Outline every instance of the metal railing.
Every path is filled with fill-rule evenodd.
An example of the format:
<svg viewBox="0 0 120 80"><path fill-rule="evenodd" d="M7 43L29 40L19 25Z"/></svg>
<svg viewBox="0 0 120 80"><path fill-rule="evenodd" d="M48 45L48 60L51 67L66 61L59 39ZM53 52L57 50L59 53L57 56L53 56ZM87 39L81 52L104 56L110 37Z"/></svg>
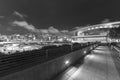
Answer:
<svg viewBox="0 0 120 80"><path fill-rule="evenodd" d="M89 46L93 46L98 43L85 43L81 44L75 43L70 45L54 46L48 46L41 48L43 49L38 50L28 51L22 52L18 52L14 54L8 55L1 55L0 58L0 76L4 76L11 73L21 70L25 69L30 67L44 62L58 57L68 54L71 52L79 50Z"/></svg>

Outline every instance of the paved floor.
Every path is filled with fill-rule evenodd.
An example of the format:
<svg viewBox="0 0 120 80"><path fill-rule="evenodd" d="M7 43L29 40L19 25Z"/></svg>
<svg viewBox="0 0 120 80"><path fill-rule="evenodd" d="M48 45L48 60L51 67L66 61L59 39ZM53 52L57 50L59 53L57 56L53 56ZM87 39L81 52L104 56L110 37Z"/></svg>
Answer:
<svg viewBox="0 0 120 80"><path fill-rule="evenodd" d="M112 57L111 56L111 52L110 52L108 47L106 46L99 46L99 47L95 49L92 53L92 54L86 56L83 64L81 65L79 64L70 68L56 78L55 80L120 80L120 78L117 70L115 66L115 64Z"/></svg>

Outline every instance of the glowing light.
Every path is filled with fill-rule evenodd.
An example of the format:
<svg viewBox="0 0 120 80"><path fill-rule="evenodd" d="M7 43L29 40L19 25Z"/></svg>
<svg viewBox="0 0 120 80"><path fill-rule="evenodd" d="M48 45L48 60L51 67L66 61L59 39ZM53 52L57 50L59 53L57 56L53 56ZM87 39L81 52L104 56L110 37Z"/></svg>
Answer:
<svg viewBox="0 0 120 80"><path fill-rule="evenodd" d="M118 25L114 25L114 27L118 28L120 26Z"/></svg>
<svg viewBox="0 0 120 80"><path fill-rule="evenodd" d="M116 42L119 42L119 40L116 40Z"/></svg>
<svg viewBox="0 0 120 80"><path fill-rule="evenodd" d="M95 27L97 29L100 27Z"/></svg>
<svg viewBox="0 0 120 80"><path fill-rule="evenodd" d="M91 30L89 27L88 30Z"/></svg>
<svg viewBox="0 0 120 80"><path fill-rule="evenodd" d="M92 50L93 48L94 47L89 48Z"/></svg>
<svg viewBox="0 0 120 80"><path fill-rule="evenodd" d="M107 28L109 26L105 25L104 28Z"/></svg>
<svg viewBox="0 0 120 80"><path fill-rule="evenodd" d="M65 62L66 65L70 63L69 59L68 61L67 59Z"/></svg>
<svg viewBox="0 0 120 80"><path fill-rule="evenodd" d="M90 28L93 29L94 29L94 27Z"/></svg>
<svg viewBox="0 0 120 80"><path fill-rule="evenodd" d="M86 51L82 52L85 54L88 52Z"/></svg>
<svg viewBox="0 0 120 80"><path fill-rule="evenodd" d="M92 59L96 56L90 54L85 57L86 60L88 57L88 59Z"/></svg>
<svg viewBox="0 0 120 80"><path fill-rule="evenodd" d="M101 28L103 28L103 26L98 27Z"/></svg>
<svg viewBox="0 0 120 80"><path fill-rule="evenodd" d="M112 28L114 26L110 25L109 24L109 28Z"/></svg>

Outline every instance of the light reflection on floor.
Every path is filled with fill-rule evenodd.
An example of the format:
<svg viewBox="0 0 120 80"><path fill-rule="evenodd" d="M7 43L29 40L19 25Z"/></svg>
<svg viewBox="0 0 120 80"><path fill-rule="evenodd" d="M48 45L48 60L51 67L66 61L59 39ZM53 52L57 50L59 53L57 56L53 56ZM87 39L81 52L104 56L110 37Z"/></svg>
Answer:
<svg viewBox="0 0 120 80"><path fill-rule="evenodd" d="M64 76L60 76L57 80L120 80L120 79L117 72L114 64L112 58L111 58L109 49L105 47L99 46L101 47L97 47L102 50L94 50L92 54L90 54L85 57L85 61L84 64L79 66L80 67L75 67L75 66L70 68L68 71L63 74L62 75ZM100 52L103 50L105 50L104 52ZM109 72L112 71L112 73Z"/></svg>
<svg viewBox="0 0 120 80"><path fill-rule="evenodd" d="M61 80L69 80L69 79L78 69L76 67L72 67L68 69L61 78Z"/></svg>

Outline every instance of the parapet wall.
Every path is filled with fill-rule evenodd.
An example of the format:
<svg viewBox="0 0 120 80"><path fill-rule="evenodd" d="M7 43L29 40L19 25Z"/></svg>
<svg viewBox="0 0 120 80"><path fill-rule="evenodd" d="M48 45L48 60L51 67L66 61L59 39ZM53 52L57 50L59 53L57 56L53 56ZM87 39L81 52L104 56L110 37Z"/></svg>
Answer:
<svg viewBox="0 0 120 80"><path fill-rule="evenodd" d="M80 50L75 51L60 57L54 59L40 64L27 69L14 73L0 78L0 80L49 80L54 76L60 72L64 70L68 67L75 63L75 62L83 56L85 55L84 51L89 51L91 48L91 46L88 47ZM66 62L67 60L67 64Z"/></svg>

